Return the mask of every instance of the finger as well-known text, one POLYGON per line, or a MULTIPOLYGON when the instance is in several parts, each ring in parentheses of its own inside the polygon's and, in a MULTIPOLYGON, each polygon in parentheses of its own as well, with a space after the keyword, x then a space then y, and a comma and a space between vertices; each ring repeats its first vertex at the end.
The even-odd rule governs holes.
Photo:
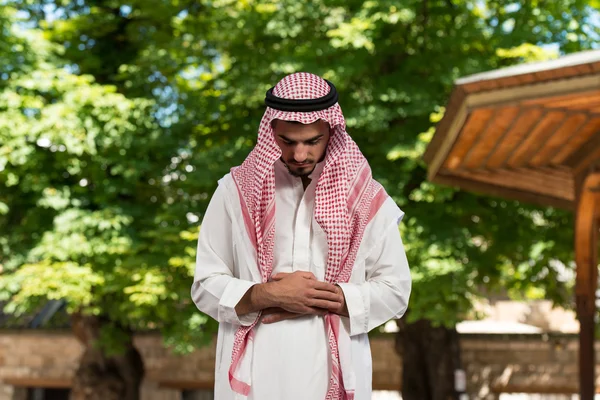
POLYGON ((342 303, 340 302, 316 299, 312 299, 309 303, 308 305, 313 308, 326 309, 324 310, 333 311, 337 311, 342 305, 342 303))
POLYGON ((308 292, 308 296, 311 298, 315 299, 326 300, 336 302, 342 302, 344 299, 343 295, 339 293, 333 293, 328 291, 320 290, 313 289, 308 292))
POLYGON ((338 292, 338 287, 330 283, 317 281, 316 283, 315 281, 313 288, 320 290, 325 291, 336 293, 338 292))

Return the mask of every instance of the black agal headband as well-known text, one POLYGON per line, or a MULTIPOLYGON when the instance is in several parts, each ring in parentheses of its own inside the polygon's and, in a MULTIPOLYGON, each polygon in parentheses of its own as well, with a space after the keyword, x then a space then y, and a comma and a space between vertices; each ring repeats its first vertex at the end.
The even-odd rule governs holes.
POLYGON ((276 110, 292 112, 312 112, 326 109, 334 105, 338 100, 338 94, 334 85, 330 81, 325 80, 331 89, 328 94, 322 97, 314 99, 287 99, 278 97, 273 94, 274 87, 270 89, 266 92, 265 105, 276 110))

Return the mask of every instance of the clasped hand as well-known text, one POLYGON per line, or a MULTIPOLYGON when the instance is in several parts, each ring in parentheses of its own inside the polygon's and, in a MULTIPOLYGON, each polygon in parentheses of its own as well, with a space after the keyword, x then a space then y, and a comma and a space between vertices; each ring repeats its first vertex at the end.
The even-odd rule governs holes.
POLYGON ((292 273, 280 273, 273 276, 269 287, 272 296, 277 299, 278 307, 267 308, 263 310, 262 322, 268 324, 305 315, 324 315, 328 313, 334 313, 342 315, 347 315, 345 300, 342 289, 338 286, 325 282, 319 282, 311 272, 297 271, 292 273))

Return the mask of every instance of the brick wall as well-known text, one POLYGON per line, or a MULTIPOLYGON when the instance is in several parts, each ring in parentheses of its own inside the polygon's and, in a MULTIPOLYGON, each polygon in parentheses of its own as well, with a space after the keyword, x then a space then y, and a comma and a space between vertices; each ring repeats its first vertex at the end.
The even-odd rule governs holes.
MULTIPOLYGON (((465 335, 461 335, 462 357, 467 373, 471 399, 495 400, 499 392, 562 393, 575 393, 577 389, 577 337, 572 335, 465 335)), ((0 332, 0 400, 20 400, 19 386, 68 387, 82 350, 78 342, 69 333, 59 332, 24 331, 20 332, 0 332)), ((176 356, 164 349, 158 336, 150 335, 138 335, 135 341, 145 361, 146 378, 142 388, 142 399, 147 400, 179 400, 181 389, 211 389, 213 380, 214 354, 214 344, 186 356, 176 356)), ((372 337, 373 369, 373 388, 383 390, 393 390, 401 387, 401 358, 394 349, 394 335, 372 337)), ((596 348, 600 357, 600 347, 596 348)))

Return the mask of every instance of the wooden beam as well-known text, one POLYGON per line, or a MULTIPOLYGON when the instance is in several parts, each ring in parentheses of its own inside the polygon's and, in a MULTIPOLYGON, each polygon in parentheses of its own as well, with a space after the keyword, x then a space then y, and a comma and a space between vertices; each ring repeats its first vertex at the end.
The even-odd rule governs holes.
POLYGON ((465 99, 466 93, 462 87, 458 86, 453 89, 443 117, 436 127, 435 133, 431 141, 428 145, 423 156, 424 161, 429 164, 433 163, 434 158, 438 155, 440 148, 446 139, 446 137, 451 126, 465 99))
POLYGON ((461 130, 460 136, 456 140, 445 162, 444 166, 451 169, 457 168, 461 166, 477 139, 480 138, 493 123, 497 110, 489 108, 482 108, 474 111, 468 115, 465 123, 461 130))
POLYGON ((500 138, 494 149, 490 153, 488 158, 484 163, 486 169, 493 169, 502 167, 510 156, 518 146, 527 136, 532 128, 543 118, 544 112, 543 108, 534 108, 527 112, 524 112, 517 118, 515 122, 506 132, 502 138, 500 138))
POLYGON ((595 391, 595 351, 594 344, 595 340, 596 292, 598 276, 598 257, 597 252, 598 240, 598 219, 600 215, 600 173, 591 173, 584 180, 577 197, 575 236, 576 284, 575 290, 577 315, 580 323, 579 349, 580 400, 593 400, 595 391))
POLYGON ((568 135, 566 139, 559 148, 554 151, 549 157, 547 162, 544 164, 548 165, 552 165, 554 167, 567 167, 563 165, 559 165, 556 161, 562 152, 568 153, 568 151, 574 147, 571 146, 576 146, 575 138, 579 137, 582 133, 584 128, 590 123, 590 115, 584 115, 584 119, 580 126, 568 135))
POLYGON ((564 164, 572 168, 577 173, 581 172, 600 159, 600 132, 598 132, 593 136, 582 146, 574 153, 566 159, 564 164))
POLYGON ((544 165, 548 165, 555 154, 562 148, 564 148, 569 139, 577 134, 588 119, 588 116, 581 114, 575 114, 566 118, 560 126, 552 134, 548 136, 547 140, 543 145, 539 147, 538 151, 534 154, 529 163, 531 165, 537 167, 544 165))
POLYGON ((484 111, 488 112, 489 117, 484 120, 481 118, 485 124, 485 126, 479 129, 473 128, 474 122, 467 121, 449 157, 451 168, 457 167, 468 168, 467 163, 474 150, 488 134, 489 130, 493 128, 496 124, 497 119, 502 111, 498 108, 482 108, 484 109, 473 110, 469 116, 480 114, 484 111), (467 131, 473 131, 471 135, 473 138, 469 143, 465 143, 460 149, 459 146, 467 131), (453 159, 455 156, 459 161, 455 163, 453 159), (462 150, 462 154, 455 154, 462 150))
POLYGON ((600 116, 590 119, 576 134, 572 135, 568 143, 552 158, 551 163, 554 164, 563 164, 572 154, 589 140, 597 133, 600 132, 600 116))
POLYGON ((598 134, 588 141, 585 145, 575 152, 572 156, 568 158, 565 164, 573 168, 575 173, 580 173, 592 166, 600 161, 600 131, 598 134))
POLYGON ((492 120, 492 124, 483 132, 479 136, 476 142, 471 148, 464 158, 462 165, 465 168, 470 169, 483 168, 483 164, 493 150, 495 146, 514 123, 522 110, 515 106, 499 108, 497 112, 492 120))
POLYGON ((444 185, 451 186, 470 191, 480 194, 520 201, 526 203, 534 204, 540 206, 549 206, 561 209, 570 210, 574 208, 573 202, 562 198, 533 193, 529 191, 525 191, 501 186, 493 184, 455 176, 450 176, 439 173, 432 182, 444 185))
POLYGON ((561 108, 576 109, 580 107, 588 108, 592 105, 598 105, 600 102, 600 94, 597 90, 596 92, 587 93, 584 95, 580 95, 573 98, 552 100, 544 102, 543 105, 550 108, 560 107, 561 108))
POLYGON ((582 98, 589 98, 600 97, 600 90, 595 90, 584 89, 576 92, 561 95, 548 97, 543 97, 525 100, 523 103, 525 105, 535 105, 548 106, 563 101, 571 102, 573 101, 577 101, 582 98))
POLYGON ((546 80, 555 80, 591 74, 598 71, 597 63, 595 59, 598 53, 592 53, 589 52, 565 56, 555 60, 546 61, 538 63, 527 63, 477 74, 458 79, 457 83, 464 87, 467 92, 475 92, 536 82, 539 83, 546 80))
MULTIPOLYGON (((543 108, 550 111, 559 111, 563 112, 568 116, 583 114, 591 118, 595 117, 600 116, 600 115, 597 111, 593 111, 596 109, 572 109, 561 107, 546 107, 544 106, 543 108)), ((536 108, 538 107, 540 106, 536 106, 536 108)))
POLYGON ((535 99, 543 97, 552 97, 578 92, 584 93, 590 91, 600 89, 600 74, 591 75, 551 81, 497 90, 492 90, 469 95, 466 100, 467 106, 471 109, 476 107, 506 105, 513 104, 528 99, 535 99))
POLYGON ((540 143, 544 143, 564 122, 565 118, 565 113, 558 111, 549 111, 539 122, 536 126, 515 149, 506 162, 506 165, 513 167, 521 167, 527 164, 534 154, 540 147, 540 143))
POLYGON ((438 171, 445 162, 446 158, 455 142, 463 126, 468 114, 466 103, 461 101, 457 111, 454 115, 448 115, 448 120, 445 122, 449 125, 446 131, 440 131, 435 133, 443 135, 443 136, 436 153, 432 154, 432 158, 429 164, 428 173, 428 179, 431 180, 436 175, 438 171))
POLYGON ((465 170, 445 171, 447 175, 452 175, 463 178, 492 184, 500 187, 511 188, 536 194, 564 199, 570 201, 574 201, 574 190, 572 177, 557 171, 553 174, 543 173, 535 170, 522 168, 517 170, 510 169, 488 170, 465 170))
POLYGON ((598 110, 600 107, 600 103, 590 103, 592 102, 572 107, 557 107, 545 106, 546 108, 576 112, 583 112, 589 115, 598 115, 598 110))
POLYGON ((545 166, 536 167, 535 169, 540 172, 553 174, 557 172, 564 175, 572 176, 574 174, 573 173, 572 169, 564 165, 553 165, 549 166, 547 165, 543 165, 545 166))

